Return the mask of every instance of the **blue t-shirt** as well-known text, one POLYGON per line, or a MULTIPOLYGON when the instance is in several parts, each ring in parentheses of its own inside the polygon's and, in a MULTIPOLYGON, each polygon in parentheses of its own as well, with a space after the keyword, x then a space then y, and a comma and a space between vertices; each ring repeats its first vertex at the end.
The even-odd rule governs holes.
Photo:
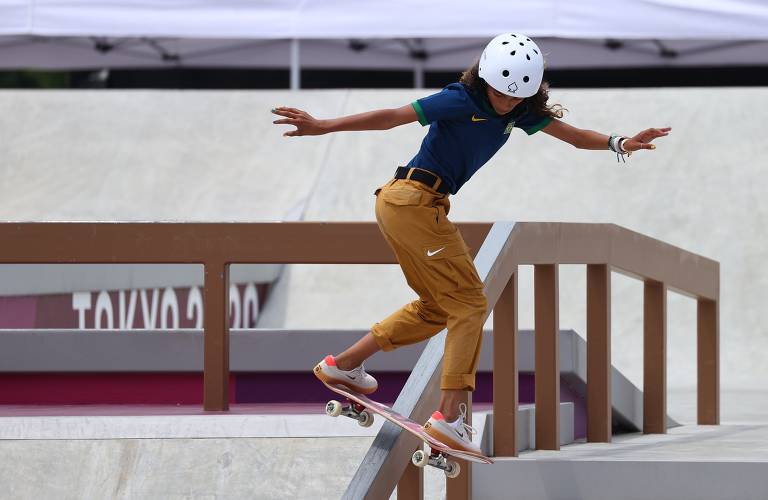
POLYGON ((431 125, 418 153, 406 166, 419 168, 436 173, 448 186, 453 194, 505 144, 513 127, 522 128, 529 136, 542 129, 551 122, 551 118, 528 112, 526 102, 520 103, 507 115, 497 115, 486 96, 480 96, 461 83, 451 83, 438 93, 419 99, 412 104, 422 125, 431 125))

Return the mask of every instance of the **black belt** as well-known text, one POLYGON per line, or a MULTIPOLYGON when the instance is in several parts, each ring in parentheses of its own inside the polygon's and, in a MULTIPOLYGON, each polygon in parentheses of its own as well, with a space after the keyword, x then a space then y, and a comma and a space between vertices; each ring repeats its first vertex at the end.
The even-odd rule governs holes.
POLYGON ((396 169, 394 179, 408 179, 420 182, 442 194, 448 194, 450 191, 448 185, 443 182, 438 176, 428 171, 416 168, 405 167, 401 166, 396 169))

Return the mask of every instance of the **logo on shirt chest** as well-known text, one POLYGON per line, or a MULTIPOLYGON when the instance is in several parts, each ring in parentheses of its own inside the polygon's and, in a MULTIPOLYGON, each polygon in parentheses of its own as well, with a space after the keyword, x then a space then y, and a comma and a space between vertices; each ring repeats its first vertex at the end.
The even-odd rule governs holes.
MULTIPOLYGON (((510 134, 515 125, 515 121, 511 120, 507 125, 503 133, 505 135, 506 135, 510 134)), ((481 122, 486 121, 489 119, 483 118, 479 118, 475 115, 472 115, 471 120, 473 122, 481 122)))

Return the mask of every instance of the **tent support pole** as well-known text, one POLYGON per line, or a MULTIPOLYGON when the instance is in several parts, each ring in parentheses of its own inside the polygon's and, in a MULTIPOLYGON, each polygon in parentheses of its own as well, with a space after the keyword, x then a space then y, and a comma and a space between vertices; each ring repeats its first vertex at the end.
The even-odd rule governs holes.
POLYGON ((299 54, 300 44, 299 39, 291 39, 290 56, 290 90, 300 90, 300 70, 301 72, 299 54))

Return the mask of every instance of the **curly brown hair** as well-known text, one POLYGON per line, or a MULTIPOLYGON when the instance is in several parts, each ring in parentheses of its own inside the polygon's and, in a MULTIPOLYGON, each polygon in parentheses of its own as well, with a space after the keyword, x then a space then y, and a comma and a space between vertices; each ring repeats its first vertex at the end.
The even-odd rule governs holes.
MULTIPOLYGON (((538 91, 535 95, 523 100, 529 105, 529 111, 539 115, 554 118, 562 118, 567 109, 559 104, 548 105, 549 93, 549 83, 543 80, 538 91)), ((482 96, 486 95, 488 83, 479 76, 479 58, 474 64, 462 73, 459 82, 467 86, 471 90, 482 96)))

